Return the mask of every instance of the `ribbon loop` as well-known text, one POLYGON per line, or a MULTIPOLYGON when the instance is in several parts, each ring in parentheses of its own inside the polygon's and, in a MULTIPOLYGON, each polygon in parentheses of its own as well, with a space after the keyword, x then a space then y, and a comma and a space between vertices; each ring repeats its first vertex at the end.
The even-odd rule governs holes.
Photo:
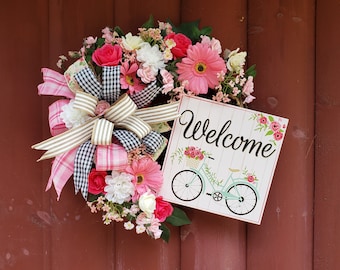
POLYGON ((84 91, 98 98, 102 97, 101 96, 101 93, 102 87, 93 73, 90 68, 86 67, 77 73, 74 77, 77 82, 84 91))
POLYGON ((123 94, 110 108, 104 115, 105 118, 112 122, 119 122, 133 114, 137 108, 137 107, 127 94, 123 94))
POLYGON ((78 91, 76 94, 73 106, 74 108, 83 110, 84 111, 89 115, 91 116, 95 116, 95 111, 98 100, 98 98, 87 93, 78 91))
POLYGON ((113 123, 105 119, 97 119, 94 124, 91 139, 91 143, 94 145, 110 145, 112 142, 112 137, 113 133, 114 125, 113 123))

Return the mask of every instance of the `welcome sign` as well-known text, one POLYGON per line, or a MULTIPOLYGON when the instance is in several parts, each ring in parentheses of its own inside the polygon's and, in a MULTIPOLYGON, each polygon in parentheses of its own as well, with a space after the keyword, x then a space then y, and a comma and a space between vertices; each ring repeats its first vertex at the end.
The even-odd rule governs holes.
POLYGON ((288 123, 288 119, 234 106, 224 104, 203 98, 184 96, 179 107, 180 117, 174 123, 163 165, 164 181, 160 195, 165 199, 170 202, 253 223, 260 224, 273 176, 288 123))

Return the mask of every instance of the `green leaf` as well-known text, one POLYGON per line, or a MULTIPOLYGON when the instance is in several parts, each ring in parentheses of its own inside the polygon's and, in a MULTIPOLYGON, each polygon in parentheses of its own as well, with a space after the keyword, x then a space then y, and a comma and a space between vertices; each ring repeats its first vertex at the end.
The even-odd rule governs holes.
POLYGON ((162 223, 160 227, 160 228, 162 231, 161 238, 168 243, 170 238, 170 231, 167 226, 163 223, 162 223))
POLYGON ((149 19, 142 25, 142 28, 146 28, 146 29, 150 28, 154 28, 154 19, 153 15, 150 15, 149 19))
POLYGON ((274 121, 274 117, 272 116, 268 116, 268 117, 271 123, 272 122, 274 121))
POLYGON ((256 65, 253 65, 247 69, 245 73, 247 77, 248 76, 251 76, 255 78, 256 74, 256 65))
POLYGON ((114 26, 114 30, 120 37, 124 36, 124 33, 122 29, 118 26, 116 26, 115 28, 114 26))
POLYGON ((269 136, 267 135, 272 135, 274 132, 271 130, 270 130, 264 135, 269 136))
POLYGON ((200 36, 203 35, 207 35, 208 37, 211 33, 212 29, 211 27, 205 27, 200 30, 199 27, 199 20, 197 20, 195 21, 183 23, 177 27, 170 21, 169 22, 172 26, 174 32, 177 33, 181 33, 185 35, 191 39, 194 43, 200 40, 200 36))
POLYGON ((167 222, 174 226, 180 226, 190 224, 191 222, 183 210, 179 209, 178 207, 174 207, 174 209, 172 215, 167 218, 166 221, 167 222))

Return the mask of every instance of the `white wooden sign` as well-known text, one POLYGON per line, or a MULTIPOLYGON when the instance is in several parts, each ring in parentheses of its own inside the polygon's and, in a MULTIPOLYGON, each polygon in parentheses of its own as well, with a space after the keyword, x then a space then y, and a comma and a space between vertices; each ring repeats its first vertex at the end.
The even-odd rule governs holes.
POLYGON ((175 121, 168 145, 162 169, 164 174, 164 181, 161 194, 167 201, 256 224, 260 224, 270 187, 288 123, 288 119, 264 113, 225 104, 202 98, 185 96, 181 102, 179 110, 181 117, 175 121))

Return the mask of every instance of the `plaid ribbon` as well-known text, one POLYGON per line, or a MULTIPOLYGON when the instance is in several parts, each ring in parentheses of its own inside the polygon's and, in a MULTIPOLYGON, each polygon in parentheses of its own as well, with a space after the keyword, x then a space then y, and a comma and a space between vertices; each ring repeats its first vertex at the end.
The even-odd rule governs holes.
POLYGON ((102 73, 103 83, 102 98, 106 101, 111 104, 119 98, 120 94, 120 66, 114 66, 110 67, 103 67, 102 73))
POLYGON ((154 131, 152 131, 146 135, 146 136, 141 139, 140 139, 133 133, 127 130, 115 130, 114 129, 113 134, 119 141, 123 146, 127 152, 139 147, 143 144, 146 146, 146 152, 150 154, 154 154, 159 148, 162 144, 163 140, 162 136, 158 133, 154 131))
POLYGON ((77 82, 84 91, 98 98, 99 99, 101 99, 102 86, 101 85, 98 81, 91 69, 87 67, 78 72, 74 77, 77 82))
POLYGON ((146 152, 150 154, 154 154, 159 148, 162 144, 163 143, 163 139, 161 135, 158 133, 154 131, 151 131, 149 134, 142 139, 142 145, 143 143, 146 147, 146 152))
POLYGON ((43 83, 38 85, 38 94, 41 95, 45 95, 62 96, 68 98, 74 98, 74 94, 69 88, 66 81, 64 76, 57 72, 53 70, 46 68, 42 68, 41 70, 43 74, 43 78, 44 82, 43 83))
POLYGON ((74 171, 74 162, 76 154, 76 149, 73 149, 69 151, 60 155, 55 158, 52 164, 50 177, 48 183, 46 187, 46 191, 50 189, 53 183, 55 189, 57 194, 57 200, 59 200, 61 192, 63 188, 68 180, 72 175, 74 171))
POLYGON ((134 101, 138 108, 142 108, 150 104, 151 102, 161 90, 161 87, 157 86, 156 80, 151 83, 145 88, 143 90, 131 95, 131 99, 134 101))
POLYGON ((92 167, 93 159, 95 153, 96 147, 95 145, 92 145, 90 141, 87 141, 80 146, 77 151, 74 163, 74 179, 75 193, 77 194, 80 190, 84 199, 87 199, 88 191, 88 176, 90 172, 92 167))
POLYGON ((60 114, 62 111, 62 107, 70 102, 66 99, 62 99, 52 103, 49 107, 49 120, 50 132, 52 136, 55 136, 64 132, 68 130, 67 129, 63 120, 61 119, 60 114))
POLYGON ((128 164, 128 156, 126 150, 121 145, 113 143, 114 144, 112 144, 108 146, 104 146, 98 145, 96 149, 95 158, 96 170, 98 171, 102 171, 121 170, 125 169, 128 164))

